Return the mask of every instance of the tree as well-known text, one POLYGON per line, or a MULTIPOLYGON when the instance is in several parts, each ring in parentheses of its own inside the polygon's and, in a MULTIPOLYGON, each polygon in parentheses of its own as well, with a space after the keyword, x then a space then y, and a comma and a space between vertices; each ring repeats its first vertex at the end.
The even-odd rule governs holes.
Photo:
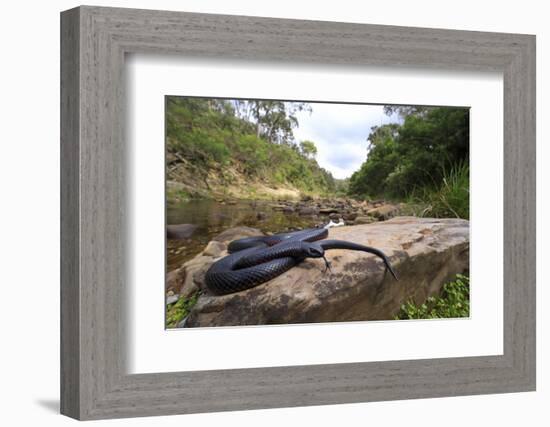
POLYGON ((173 181, 181 179, 182 174, 177 171, 186 170, 198 178, 207 176, 213 172, 232 182, 235 171, 251 181, 261 181, 268 184, 287 185, 303 191, 320 194, 325 194, 335 189, 334 179, 330 173, 319 166, 315 159, 316 149, 314 142, 306 141, 302 144, 296 143, 292 130, 298 124, 296 112, 310 109, 308 104, 273 101, 249 101, 202 98, 168 97, 166 103, 166 138, 168 175, 173 181), (231 173, 224 172, 231 167, 231 173))
POLYGON ((395 114, 399 115, 403 120, 408 116, 413 115, 424 116, 430 109, 430 107, 420 106, 407 106, 391 105, 387 105, 383 107, 384 113, 389 116, 395 114))
POLYGON ((265 138, 270 142, 280 144, 292 145, 295 143, 294 138, 293 131, 298 125, 296 114, 301 111, 312 111, 308 103, 265 100, 240 100, 234 102, 236 110, 238 116, 246 120, 255 122, 256 130, 256 136, 265 138))
POLYGON ((392 111, 404 115, 403 124, 389 124, 372 128, 368 139, 367 158, 358 171, 354 173, 350 179, 349 191, 351 195, 386 196, 405 196, 418 187, 429 186, 436 186, 441 183, 444 173, 459 164, 468 163, 469 153, 469 112, 468 108, 443 107, 391 107, 392 111))
POLYGON ((300 145, 300 151, 303 156, 307 158, 315 158, 317 154, 317 149, 314 142, 307 140, 305 140, 300 142, 299 147, 300 145))

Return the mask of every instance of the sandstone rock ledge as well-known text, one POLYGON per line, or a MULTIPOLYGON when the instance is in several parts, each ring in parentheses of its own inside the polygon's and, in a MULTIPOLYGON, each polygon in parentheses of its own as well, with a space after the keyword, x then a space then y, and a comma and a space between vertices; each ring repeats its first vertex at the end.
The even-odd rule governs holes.
MULTIPOLYGON (((404 301, 411 297, 419 304, 428 296, 439 292, 443 284, 454 278, 455 274, 469 272, 469 221, 457 219, 433 219, 409 217, 397 217, 388 221, 370 224, 341 227, 330 229, 329 239, 340 239, 376 247, 384 251, 390 259, 400 279, 397 283, 385 269, 381 260, 373 255, 361 252, 345 250, 327 250, 327 258, 332 262, 332 273, 324 271, 324 262, 319 259, 308 259, 296 267, 269 282, 243 292, 222 296, 213 296, 203 293, 185 322, 185 327, 201 327, 247 325, 303 323, 335 321, 379 320, 392 319, 404 301)), ((194 279, 202 289, 200 277, 194 279)))

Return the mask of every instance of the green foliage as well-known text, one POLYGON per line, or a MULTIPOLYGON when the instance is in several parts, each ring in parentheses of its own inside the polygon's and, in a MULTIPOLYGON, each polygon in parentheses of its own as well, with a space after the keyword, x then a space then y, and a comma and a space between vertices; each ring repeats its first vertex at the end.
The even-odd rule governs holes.
POLYGON ((349 183, 349 178, 343 179, 336 179, 335 177, 334 182, 334 194, 338 197, 347 197, 348 195, 349 183))
POLYGON ((395 139, 399 126, 395 124, 391 124, 380 127, 374 128, 369 137, 371 149, 368 153, 368 158, 362 165, 359 170, 352 174, 349 181, 349 191, 352 195, 365 196, 376 196, 381 195, 387 191, 385 181, 390 174, 399 167, 401 160, 397 152, 395 139))
POLYGON ((213 170, 222 176, 226 166, 230 165, 250 179, 278 185, 288 184, 304 192, 323 194, 333 191, 335 187, 334 179, 330 173, 319 166, 314 158, 317 151, 314 142, 304 141, 299 145, 294 142, 292 128, 297 125, 295 112, 307 109, 307 105, 303 103, 287 103, 272 101, 232 101, 212 99, 168 97, 166 103, 166 116, 167 148, 173 162, 190 161, 199 166, 198 170, 205 175, 213 170))
POLYGON ((426 301, 417 306, 411 298, 406 303, 402 305, 400 311, 395 317, 396 320, 409 319, 455 318, 462 317, 468 317, 470 305, 469 300, 469 278, 463 275, 457 274, 455 280, 444 285, 440 295, 428 297, 426 301))
POLYGON ((413 191, 409 197, 409 202, 411 206, 415 206, 417 211, 413 212, 418 216, 443 218, 452 217, 469 219, 469 202, 470 198, 469 187, 469 165, 465 162, 456 165, 449 170, 444 172, 442 181, 439 187, 425 187, 413 191))
POLYGON ((206 163, 210 161, 222 164, 226 163, 229 157, 229 150, 225 141, 230 137, 231 133, 230 129, 237 124, 229 122, 210 104, 199 99, 187 98, 185 104, 176 98, 167 97, 166 114, 167 148, 169 152, 177 153, 186 159, 200 161, 206 163))
POLYGON ((270 155, 268 143, 264 140, 253 135, 244 135, 239 138, 235 139, 234 143, 233 160, 239 162, 239 165, 243 172, 248 176, 254 176, 259 175, 269 167, 270 155))
POLYGON ((305 157, 310 158, 314 158, 317 154, 317 149, 314 142, 306 140, 302 141, 299 144, 301 152, 305 157))
POLYGON ((173 328, 177 326, 179 322, 187 316, 191 310, 193 306, 197 303, 200 293, 196 292, 188 298, 181 298, 173 304, 168 304, 166 308, 166 326, 169 328, 173 328))
POLYGON ((236 111, 237 116, 251 123, 254 122, 255 134, 258 138, 261 137, 273 143, 291 145, 294 143, 293 129, 299 125, 296 117, 296 113, 304 110, 311 111, 311 107, 306 103, 298 102, 288 102, 269 100, 239 100, 232 103, 236 111))
POLYGON ((412 107, 390 108, 386 107, 388 114, 398 113, 403 119, 402 125, 394 123, 372 128, 369 140, 367 159, 358 170, 350 178, 349 191, 350 195, 365 197, 376 197, 403 198, 422 187, 437 188, 445 177, 445 171, 459 164, 467 163, 469 154, 469 110, 465 108, 445 107, 412 107))

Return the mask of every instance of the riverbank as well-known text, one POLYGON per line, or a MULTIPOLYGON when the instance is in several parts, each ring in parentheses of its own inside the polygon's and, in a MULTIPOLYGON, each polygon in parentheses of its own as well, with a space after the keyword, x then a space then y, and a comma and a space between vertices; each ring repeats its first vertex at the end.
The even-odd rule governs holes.
POLYGON ((285 180, 278 180, 271 176, 248 176, 237 167, 229 165, 222 167, 200 167, 184 159, 180 159, 177 163, 168 168, 166 186, 167 199, 176 203, 194 199, 228 199, 251 200, 299 200, 305 197, 317 198, 329 195, 325 192, 321 191, 319 186, 314 186, 310 189, 301 188, 285 180))
POLYGON ((223 184, 217 179, 211 179, 209 185, 199 186, 192 186, 176 181, 167 181, 167 201, 172 204, 184 202, 195 199, 212 199, 220 201, 233 200, 264 200, 268 201, 285 200, 292 200, 297 201, 304 197, 319 197, 319 194, 306 194, 291 186, 283 186, 267 185, 261 182, 247 182, 233 181, 234 183, 230 185, 223 184))

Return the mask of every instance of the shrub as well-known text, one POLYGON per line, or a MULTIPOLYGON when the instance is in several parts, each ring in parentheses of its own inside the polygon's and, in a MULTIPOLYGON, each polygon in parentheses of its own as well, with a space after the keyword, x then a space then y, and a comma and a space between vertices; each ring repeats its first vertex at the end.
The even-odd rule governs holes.
POLYGON ((451 318, 465 317, 469 317, 469 278, 458 273, 455 280, 444 285, 440 295, 428 297, 426 301, 417 306, 411 298, 406 303, 402 305, 400 311, 395 317, 396 320, 411 319, 451 318))
POLYGON ((175 303, 167 305, 166 310, 166 326, 169 328, 173 328, 177 326, 179 322, 185 318, 189 313, 194 305, 196 305, 200 293, 196 292, 188 298, 182 298, 178 299, 175 303))
POLYGON ((409 197, 409 203, 417 206, 417 215, 420 216, 441 218, 450 217, 469 219, 469 206, 470 202, 469 181, 469 167, 467 163, 463 162, 454 166, 449 170, 443 172, 443 176, 442 183, 437 187, 426 187, 413 191, 409 197))
POLYGON ((304 192, 320 194, 327 194, 335 189, 334 179, 330 173, 320 167, 314 157, 316 148, 313 142, 308 141, 300 147, 289 138, 291 134, 287 132, 283 138, 270 132, 258 133, 256 124, 236 115, 234 104, 230 101, 209 99, 170 97, 167 102, 166 119, 167 149, 172 156, 174 163, 188 161, 198 166, 197 171, 205 175, 210 171, 215 170, 217 174, 221 174, 230 166, 246 176, 248 181, 260 181, 273 184, 291 186, 304 192))
POLYGON ((469 160, 469 112, 468 108, 442 107, 418 107, 408 111, 404 116, 401 124, 392 123, 371 128, 367 157, 359 169, 350 177, 349 194, 353 196, 388 197, 402 198, 411 192, 416 187, 439 185, 443 178, 444 167, 469 160))

